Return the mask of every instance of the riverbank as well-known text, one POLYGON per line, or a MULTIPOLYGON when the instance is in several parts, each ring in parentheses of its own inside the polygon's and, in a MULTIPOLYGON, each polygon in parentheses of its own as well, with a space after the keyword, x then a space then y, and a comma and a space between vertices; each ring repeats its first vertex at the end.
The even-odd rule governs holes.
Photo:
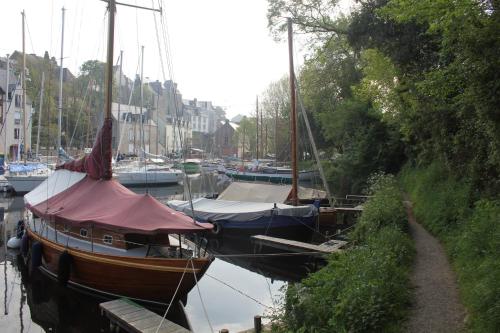
POLYGON ((346 251, 330 257, 327 266, 305 279, 299 284, 289 285, 279 313, 275 314, 273 331, 280 332, 395 332, 399 330, 406 318, 411 299, 411 290, 409 286, 409 276, 414 254, 413 244, 408 234, 407 215, 402 203, 402 197, 395 179, 389 176, 384 176, 371 183, 371 191, 373 195, 364 207, 364 212, 350 236, 352 247, 346 251))

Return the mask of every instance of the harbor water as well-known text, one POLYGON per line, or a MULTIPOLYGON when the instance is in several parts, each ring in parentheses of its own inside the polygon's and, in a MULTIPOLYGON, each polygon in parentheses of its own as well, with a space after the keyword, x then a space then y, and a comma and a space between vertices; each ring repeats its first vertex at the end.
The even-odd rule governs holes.
MULTIPOLYGON (((216 257, 205 274, 186 297, 184 311, 174 308, 169 313, 168 318, 183 325, 188 322, 195 333, 216 332, 225 327, 230 332, 239 332, 253 327, 254 315, 269 316, 281 301, 284 288, 290 282, 298 281, 314 268, 316 263, 313 258, 307 256, 291 257, 254 255, 254 248, 248 236, 233 235, 209 239, 208 248, 216 257)), ((0 200, 0 207, 4 208, 4 220, 0 225, 1 244, 0 255, 0 271, 3 276, 0 280, 0 289, 3 297, 0 324, 0 332, 109 332, 109 323, 99 310, 99 303, 106 301, 96 295, 87 294, 65 287, 59 286, 57 282, 37 271, 28 274, 28 270, 18 252, 6 248, 5 240, 15 234, 17 222, 21 219, 24 213, 23 197, 12 197, 5 194, 0 200)), ((211 173, 188 176, 193 198, 220 193, 231 181, 225 176, 211 173)), ((183 186, 171 186, 140 188, 131 188, 138 193, 149 193, 163 202, 172 199, 184 199, 188 197, 183 186)), ((163 314, 164 309, 152 309, 159 314, 163 314)))

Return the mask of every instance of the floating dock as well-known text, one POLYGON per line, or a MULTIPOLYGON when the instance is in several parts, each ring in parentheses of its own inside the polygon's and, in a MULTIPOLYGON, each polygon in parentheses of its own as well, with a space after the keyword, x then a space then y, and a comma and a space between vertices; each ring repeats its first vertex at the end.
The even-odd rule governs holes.
POLYGON ((101 310, 101 314, 106 314, 110 321, 110 331, 112 332, 119 331, 120 328, 127 332, 142 333, 152 333, 156 332, 167 333, 188 333, 192 332, 177 324, 166 319, 162 320, 161 316, 127 299, 124 298, 102 303, 99 306, 101 310))
POLYGON ((319 252, 327 254, 337 252, 339 252, 341 248, 347 244, 347 242, 338 240, 331 240, 327 242, 317 245, 302 242, 280 238, 273 237, 262 235, 256 235, 251 237, 257 244, 271 247, 292 252, 305 252, 309 251, 314 252, 319 252))

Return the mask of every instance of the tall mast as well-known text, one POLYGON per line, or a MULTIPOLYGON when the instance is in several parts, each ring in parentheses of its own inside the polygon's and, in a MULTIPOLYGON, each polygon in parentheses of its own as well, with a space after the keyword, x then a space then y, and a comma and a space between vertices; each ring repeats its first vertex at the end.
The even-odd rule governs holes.
POLYGON ((112 94, 112 90, 113 58, 114 36, 114 26, 115 18, 116 4, 115 0, 109 0, 109 4, 108 29, 107 57, 106 76, 105 101, 105 119, 111 119, 112 94))
MULTIPOLYGON (((265 158, 264 142, 263 128, 264 130, 263 117, 263 111, 261 108, 260 117, 260 145, 261 157, 264 158, 265 158)), ((267 142, 267 137, 266 140, 267 142)))
POLYGON ((120 123, 121 117, 120 119, 121 109, 121 86, 122 70, 123 50, 121 50, 120 53, 120 61, 118 87, 118 108, 117 125, 118 123, 117 130, 117 138, 119 138, 118 143, 116 148, 117 150, 117 155, 120 148, 120 137, 121 139, 120 132, 120 123))
POLYGON ((143 97, 144 99, 143 90, 143 70, 144 46, 141 46, 141 73, 140 82, 141 86, 140 87, 140 129, 139 127, 140 133, 140 149, 143 150, 141 154, 141 160, 145 155, 145 146, 144 137, 143 116, 143 97))
POLYGON ((259 115, 258 100, 258 96, 256 96, 256 156, 257 162, 259 159, 259 115))
POLYGON ((45 74, 46 73, 42 72, 41 87, 40 97, 39 110, 38 118, 37 137, 37 143, 35 157, 38 157, 39 152, 40 140, 41 120, 43 102, 44 88, 45 74))
POLYGON ((7 118, 8 104, 9 98, 9 90, 10 62, 10 56, 8 53, 6 56, 6 90, 5 103, 3 119, 4 125, 3 123, 4 139, 4 161, 7 161, 8 152, 7 149, 8 146, 7 141, 7 132, 8 126, 6 126, 7 118))
POLYGON ((292 201, 293 205, 298 205, 298 183, 297 156, 296 119, 296 103, 295 80, 293 58, 293 30, 291 17, 287 19, 288 31, 289 61, 290 81, 291 109, 291 141, 292 175, 292 201))
POLYGON ((275 146, 275 165, 277 168, 278 154, 278 106, 275 105, 275 132, 274 136, 275 146))
MULTIPOLYGON (((22 81, 22 98, 23 120, 23 140, 21 141, 21 145, 24 141, 24 148, 27 152, 26 141, 26 104, 26 64, 25 41, 25 13, 23 9, 22 14, 22 44, 23 58, 22 81)), ((24 157, 24 162, 26 165, 26 151, 24 157)), ((20 146, 18 150, 20 153, 20 146)))
POLYGON ((64 39, 64 29, 65 13, 65 9, 66 8, 62 7, 62 17, 61 40, 61 51, 60 58, 59 87, 58 110, 58 126, 57 153, 59 157, 59 151, 62 147, 61 143, 62 127, 62 103, 63 81, 63 61, 64 39))

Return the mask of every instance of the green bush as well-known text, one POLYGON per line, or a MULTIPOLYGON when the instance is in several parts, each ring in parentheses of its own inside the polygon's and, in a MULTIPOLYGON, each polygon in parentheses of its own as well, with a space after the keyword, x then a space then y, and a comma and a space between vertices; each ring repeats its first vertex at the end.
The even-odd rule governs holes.
POLYGON ((368 194, 373 195, 364 206, 364 210, 358 222, 355 230, 351 236, 354 241, 361 241, 365 240, 367 236, 375 233, 384 226, 393 226, 402 231, 407 231, 407 218, 405 210, 402 204, 402 197, 394 177, 385 175, 379 176, 377 175, 370 178, 369 182, 370 186, 370 190, 368 194))
POLYGON ((412 242, 403 230, 406 219, 400 193, 393 178, 385 176, 379 178, 371 185, 375 195, 366 204, 361 221, 357 226, 353 234, 357 241, 356 246, 342 253, 332 255, 324 268, 313 274, 299 284, 289 285, 281 311, 275 321, 274 331, 285 332, 393 332, 398 331, 409 304, 410 292, 408 285, 408 273, 414 253, 412 242))
POLYGON ((469 317, 468 328, 473 332, 500 332, 500 201, 492 199, 482 199, 473 204, 474 196, 467 182, 459 180, 440 163, 435 163, 427 168, 413 169, 407 166, 402 173, 403 184, 411 196, 415 209, 417 219, 442 240, 452 260, 453 265, 458 275, 459 286, 463 302, 468 309, 469 317))
POLYGON ((436 162, 427 168, 413 169, 407 166, 401 171, 401 178, 404 188, 410 195, 411 199, 414 204, 414 210, 417 220, 425 225, 426 229, 438 236, 447 237, 452 233, 470 212, 470 206, 471 186, 467 180, 454 178, 449 170, 444 167, 442 163, 436 162))

